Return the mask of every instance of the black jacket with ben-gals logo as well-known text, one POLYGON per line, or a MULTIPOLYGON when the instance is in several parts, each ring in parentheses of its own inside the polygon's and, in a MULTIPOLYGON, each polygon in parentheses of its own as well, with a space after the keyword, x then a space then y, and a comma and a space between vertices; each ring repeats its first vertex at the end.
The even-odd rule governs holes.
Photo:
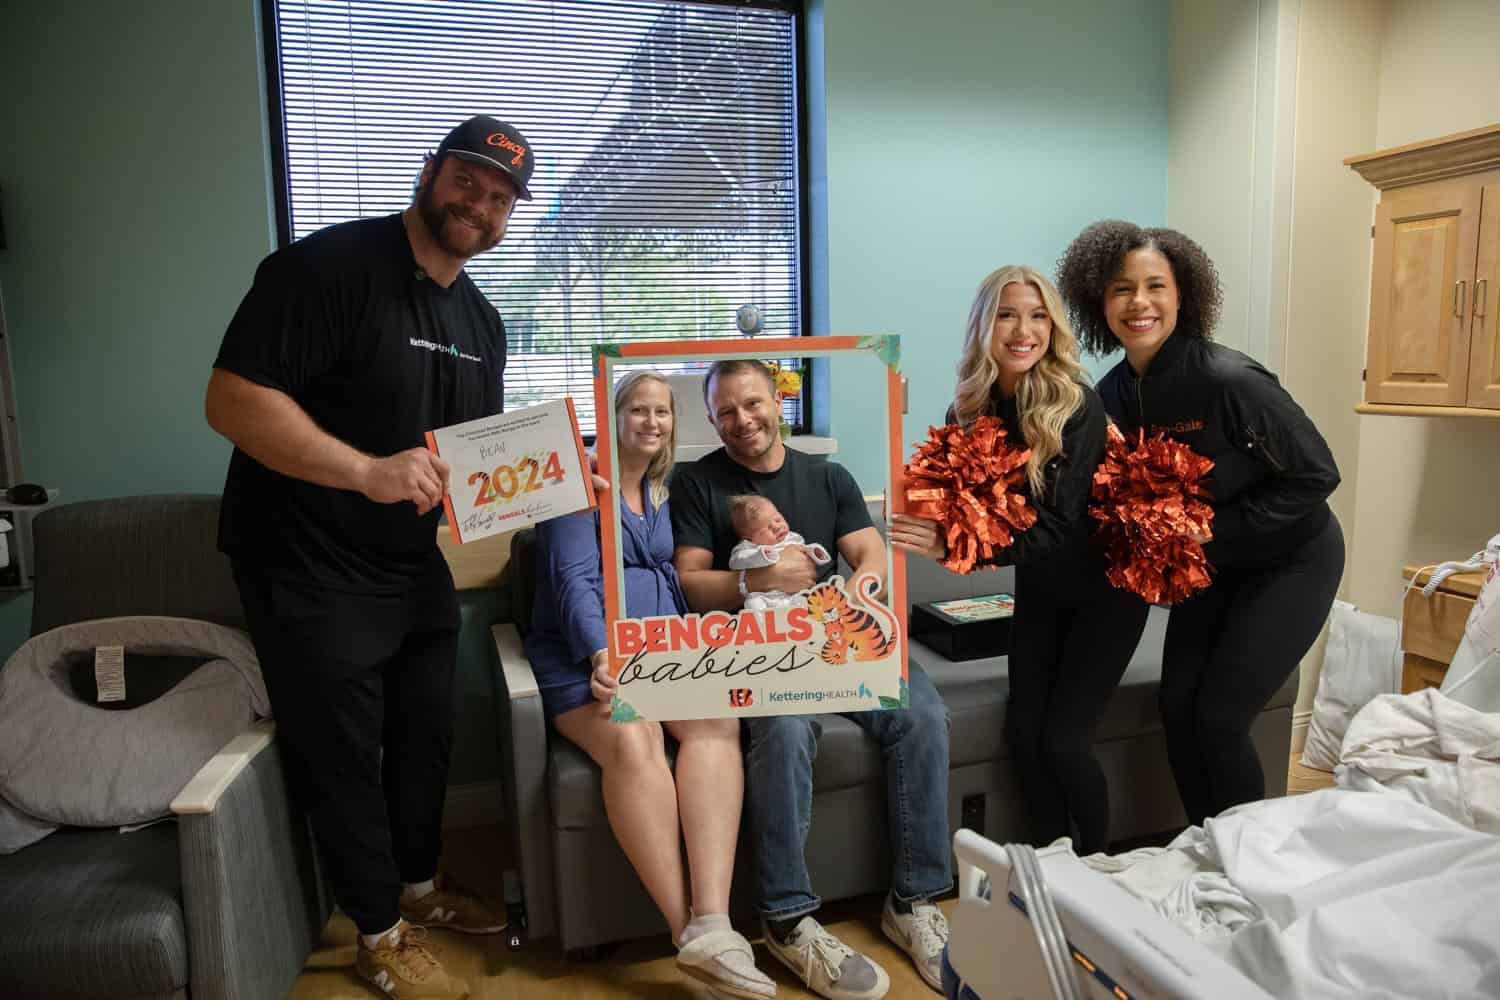
MULTIPOLYGON (((1052 579, 1077 581, 1078 574, 1100 566, 1090 546, 1091 524, 1087 511, 1093 475, 1104 454, 1107 422, 1103 405, 1093 388, 1082 386, 1082 399, 1062 429, 1062 449, 1044 468, 1044 494, 1038 501, 1023 480, 1023 489, 1037 512, 1037 520, 1029 529, 1017 535, 1014 543, 993 561, 982 564, 987 567, 1011 565, 1034 570, 1052 579)), ((1001 397, 998 392, 993 395, 986 412, 1001 419, 1011 442, 1026 446, 1014 398, 1001 397)), ((954 423, 954 408, 950 404, 945 422, 954 423)))
POLYGON ((1195 337, 1174 334, 1165 340, 1144 377, 1138 378, 1123 359, 1097 385, 1106 410, 1128 436, 1143 426, 1149 436, 1161 431, 1216 463, 1206 482, 1214 506, 1213 539, 1204 549, 1210 561, 1218 567, 1276 562, 1322 530, 1331 515, 1326 500, 1341 481, 1331 450, 1311 420, 1267 369, 1236 350, 1195 337))

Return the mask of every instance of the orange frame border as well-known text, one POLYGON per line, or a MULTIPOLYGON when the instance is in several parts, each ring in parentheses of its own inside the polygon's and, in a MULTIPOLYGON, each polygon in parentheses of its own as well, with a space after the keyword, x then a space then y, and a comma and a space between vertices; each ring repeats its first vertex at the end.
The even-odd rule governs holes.
MULTIPOLYGON (((894 335, 840 336, 812 337, 744 338, 686 341, 628 342, 593 345, 596 454, 600 476, 613 481, 613 433, 600 433, 600 428, 612 428, 615 421, 612 386, 613 365, 655 361, 724 360, 733 358, 826 357, 869 351, 885 362, 887 413, 885 508, 887 514, 905 512, 905 493, 900 487, 903 469, 901 376, 899 368, 900 338, 894 335)), ((618 504, 611 499, 606 510, 601 497, 599 513, 606 627, 625 617, 622 598, 623 564, 618 545, 620 528, 618 504)), ((901 629, 901 678, 909 680, 909 661, 905 553, 887 542, 890 602, 901 629)), ((618 675, 625 663, 613 653, 613 631, 610 627, 612 671, 618 675)))

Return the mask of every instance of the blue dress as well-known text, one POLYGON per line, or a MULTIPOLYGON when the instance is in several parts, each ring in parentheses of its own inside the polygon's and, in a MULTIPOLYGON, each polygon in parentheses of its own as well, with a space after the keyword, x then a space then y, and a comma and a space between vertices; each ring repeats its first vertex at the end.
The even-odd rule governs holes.
MULTIPOLYGON (((598 513, 585 511, 544 522, 537 527, 536 566, 537 583, 531 629, 523 645, 536 677, 548 719, 595 700, 590 689, 591 653, 608 645, 604 610, 598 513)), ((637 514, 622 504, 621 515, 626 612, 631 618, 685 614, 688 609, 672 559, 674 548, 669 507, 665 501, 659 508, 652 504, 647 485, 643 483, 645 514, 637 514)))

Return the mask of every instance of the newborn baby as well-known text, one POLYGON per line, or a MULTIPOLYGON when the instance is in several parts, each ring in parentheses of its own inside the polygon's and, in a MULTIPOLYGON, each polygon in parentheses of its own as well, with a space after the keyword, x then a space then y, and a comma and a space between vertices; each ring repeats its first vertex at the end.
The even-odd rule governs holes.
MULTIPOLYGON (((729 500, 731 524, 742 539, 732 551, 728 568, 741 571, 769 566, 778 562, 782 551, 789 546, 800 546, 818 566, 831 562, 830 553, 820 543, 808 545, 800 534, 790 531, 785 519, 771 500, 760 495, 739 495, 729 500)), ((750 610, 798 606, 804 600, 777 590, 748 593, 743 607, 750 610)))

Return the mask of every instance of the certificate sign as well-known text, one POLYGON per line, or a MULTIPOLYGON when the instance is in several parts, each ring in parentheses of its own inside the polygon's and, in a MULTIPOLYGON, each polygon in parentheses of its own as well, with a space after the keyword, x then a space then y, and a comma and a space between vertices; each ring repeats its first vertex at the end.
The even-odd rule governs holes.
POLYGON ((430 431, 426 433, 427 447, 450 465, 450 484, 442 502, 456 543, 463 543, 514 530, 597 505, 571 398, 562 399, 430 431))

